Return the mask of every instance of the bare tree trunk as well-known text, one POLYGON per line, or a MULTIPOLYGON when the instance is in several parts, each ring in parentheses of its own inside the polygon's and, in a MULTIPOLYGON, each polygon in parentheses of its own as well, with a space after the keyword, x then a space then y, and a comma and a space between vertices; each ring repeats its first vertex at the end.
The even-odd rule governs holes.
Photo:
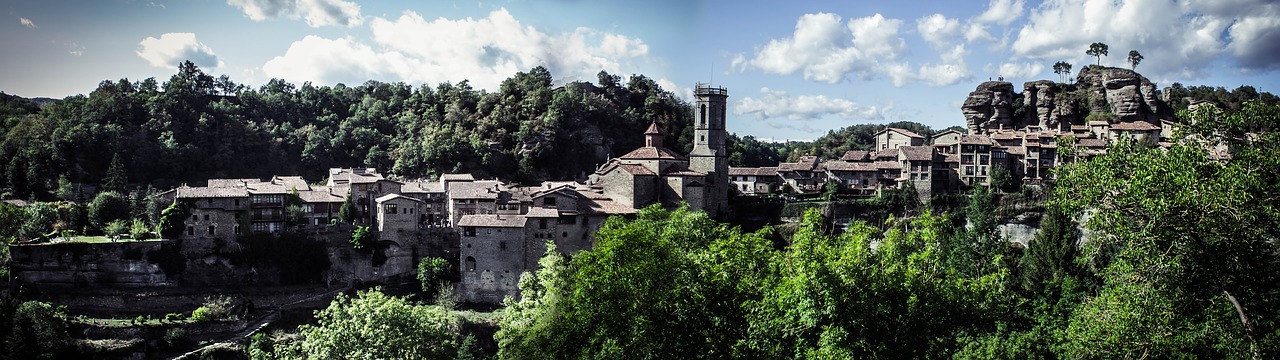
POLYGON ((1228 299, 1233 305, 1239 315, 1247 337, 1250 342, 1252 357, 1254 360, 1258 360, 1260 357, 1253 335, 1253 329, 1251 324, 1239 301, 1227 291, 1223 290, 1224 295, 1226 295, 1228 299))

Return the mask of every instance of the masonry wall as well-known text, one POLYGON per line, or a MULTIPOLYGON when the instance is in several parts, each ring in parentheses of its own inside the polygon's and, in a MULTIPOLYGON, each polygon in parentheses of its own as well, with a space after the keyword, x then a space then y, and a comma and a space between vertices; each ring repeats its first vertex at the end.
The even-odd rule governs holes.
POLYGON ((477 227, 474 235, 464 234, 460 239, 460 259, 459 266, 461 278, 457 294, 462 302, 499 304, 505 296, 517 294, 519 275, 526 269, 525 228, 516 228, 477 227))

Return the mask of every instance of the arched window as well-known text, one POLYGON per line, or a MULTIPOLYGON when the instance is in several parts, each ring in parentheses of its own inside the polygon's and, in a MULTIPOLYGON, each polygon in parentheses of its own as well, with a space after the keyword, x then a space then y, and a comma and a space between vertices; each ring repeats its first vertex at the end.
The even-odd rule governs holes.
POLYGON ((705 104, 701 104, 703 105, 700 105, 700 124, 704 126, 706 125, 707 115, 707 108, 705 104))
POLYGON ((474 272, 476 267, 476 261, 474 257, 472 257, 468 256, 465 261, 465 269, 468 271, 474 272))

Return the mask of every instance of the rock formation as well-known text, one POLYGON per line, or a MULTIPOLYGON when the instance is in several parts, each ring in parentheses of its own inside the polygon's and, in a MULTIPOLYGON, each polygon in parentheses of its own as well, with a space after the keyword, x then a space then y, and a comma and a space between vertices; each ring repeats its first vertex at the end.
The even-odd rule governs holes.
POLYGON ((1000 129, 1024 129, 1030 125, 1045 130, 1068 130, 1071 125, 1082 124, 1090 113, 1113 113, 1120 122, 1147 121, 1157 125, 1161 119, 1173 119, 1154 84, 1140 74, 1128 69, 1088 66, 1079 72, 1076 84, 1061 84, 1048 80, 1024 82, 1021 94, 1014 93, 1012 84, 1004 81, 992 81, 984 82, 971 92, 963 105, 962 110, 971 133, 980 134, 1000 129), (1015 118, 1015 105, 1012 101, 1020 101, 1022 113, 1015 118))
POLYGON ((976 133, 984 133, 988 130, 1011 127, 1013 87, 1011 83, 1003 81, 989 81, 980 84, 976 90, 970 93, 963 105, 962 110, 970 131, 976 133))

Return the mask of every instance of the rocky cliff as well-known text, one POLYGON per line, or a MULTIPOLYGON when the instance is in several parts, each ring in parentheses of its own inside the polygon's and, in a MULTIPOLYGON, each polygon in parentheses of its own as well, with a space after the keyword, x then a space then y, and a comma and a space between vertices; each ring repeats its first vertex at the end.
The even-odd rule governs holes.
POLYGON ((1034 126, 1044 129, 1068 130, 1070 125, 1083 125, 1090 114, 1114 114, 1110 118, 1120 122, 1145 121, 1158 124, 1160 120, 1173 118, 1171 109, 1161 99, 1155 84, 1140 74, 1128 69, 1094 66, 1088 66, 1080 71, 1074 84, 1064 84, 1046 80, 1029 81, 1023 84, 1021 93, 1015 93, 1013 84, 1005 81, 989 81, 981 84, 968 96, 961 110, 972 133, 984 133, 999 129, 1023 129, 1029 126, 1034 126))

